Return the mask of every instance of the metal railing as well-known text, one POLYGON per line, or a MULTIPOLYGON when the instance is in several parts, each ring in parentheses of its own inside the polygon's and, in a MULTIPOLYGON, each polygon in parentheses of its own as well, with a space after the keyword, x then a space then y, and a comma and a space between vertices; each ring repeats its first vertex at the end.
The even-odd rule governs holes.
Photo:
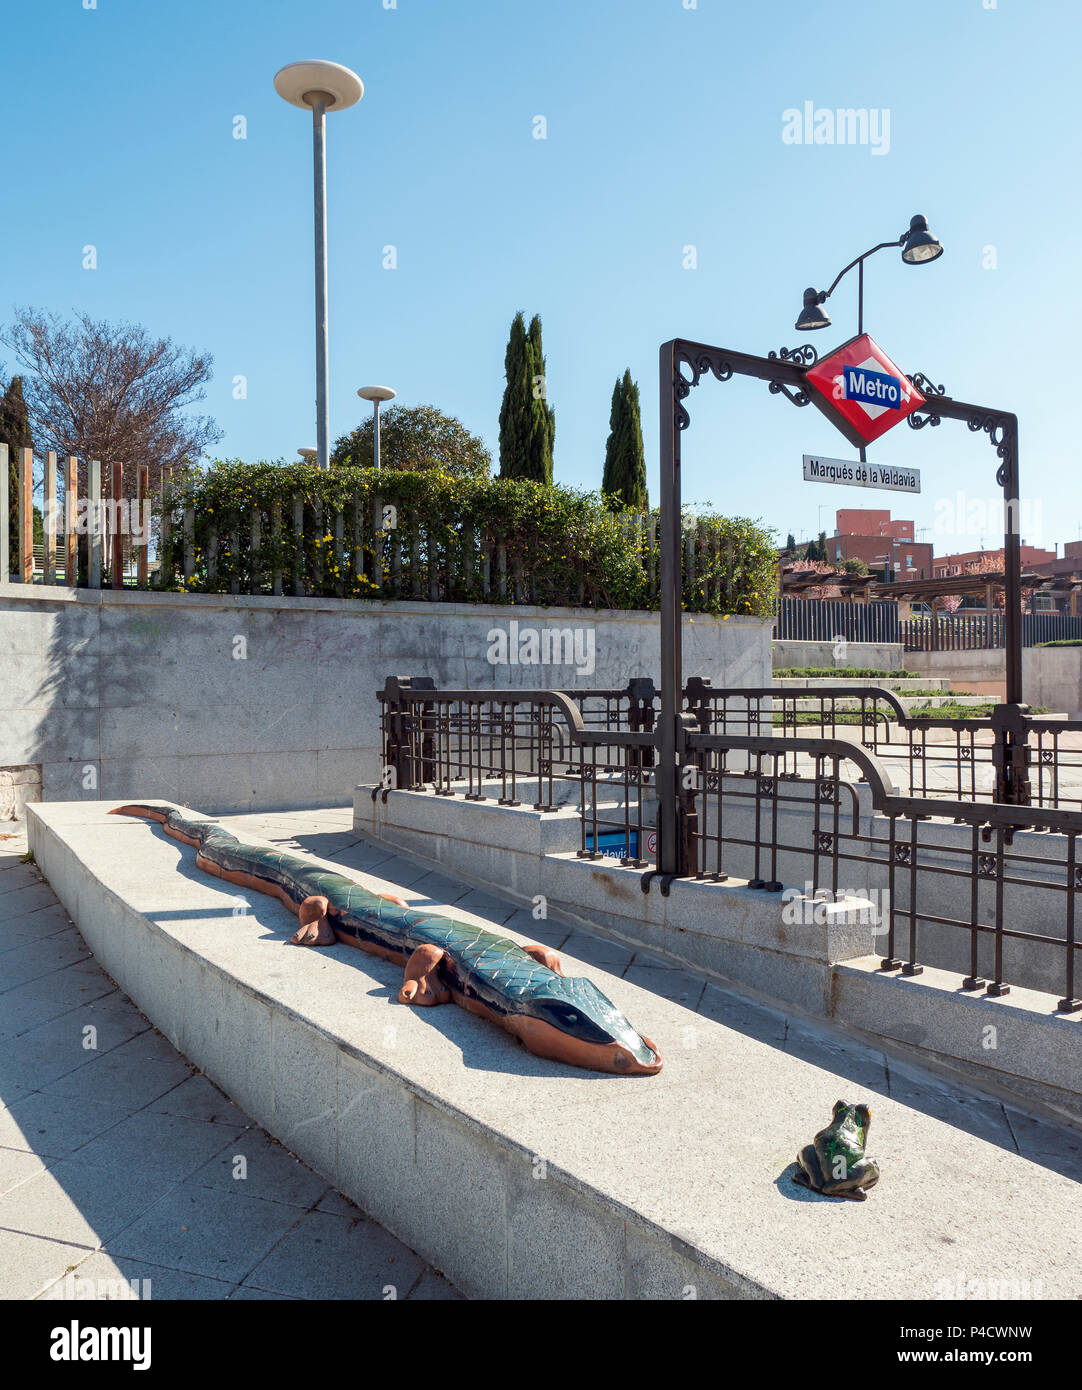
POLYGON ((1007 706, 994 706, 988 718, 947 718, 911 714, 908 702, 889 689, 874 686, 826 685, 799 689, 766 687, 714 689, 708 681, 692 677, 685 689, 686 704, 700 733, 767 734, 786 739, 817 737, 853 742, 883 758, 893 780, 915 796, 990 802, 1004 799, 996 794, 1001 782, 1005 746, 1016 753, 1015 773, 1026 787, 1025 804, 1054 809, 1082 809, 1082 721, 1034 716, 1007 706))
MULTIPOLYGON (((819 731, 812 737, 773 721, 772 690, 713 691, 705 681, 690 681, 678 763, 681 855, 688 877, 746 880, 750 888, 780 893, 784 883, 807 885, 810 897, 839 894, 845 872, 856 865, 861 897, 882 890, 883 969, 919 975, 923 962, 962 972, 960 944, 965 942, 964 988, 1002 996, 1016 982, 1063 991, 1057 1007, 1064 1013, 1082 1009, 1076 990, 1079 943, 1076 905, 1082 889, 1082 811, 1054 802, 1056 786, 1050 780, 1044 800, 1028 806, 969 797, 896 791, 883 752, 901 746, 916 767, 921 756, 888 739, 878 719, 866 729, 879 748, 819 731)), ((384 776, 373 797, 398 789, 432 788, 436 795, 575 814, 580 855, 646 868, 658 863, 656 691, 650 681, 633 682, 625 691, 438 690, 430 680, 391 678, 381 692, 384 776)), ((1058 776, 1054 742, 1060 724, 1028 719, 1026 733, 1035 740, 1036 765, 1058 776)), ((867 687, 856 696, 870 710, 904 710, 894 693, 867 687)), ((841 698, 824 689, 823 701, 841 698)))

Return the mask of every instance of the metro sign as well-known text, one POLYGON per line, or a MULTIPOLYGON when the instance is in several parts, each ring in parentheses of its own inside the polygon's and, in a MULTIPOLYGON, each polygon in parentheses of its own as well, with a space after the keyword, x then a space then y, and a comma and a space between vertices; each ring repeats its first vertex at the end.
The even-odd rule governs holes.
POLYGON ((805 379, 814 390, 811 399, 853 445, 859 447, 872 442, 924 404, 925 398, 867 334, 862 334, 846 343, 808 369, 805 379))

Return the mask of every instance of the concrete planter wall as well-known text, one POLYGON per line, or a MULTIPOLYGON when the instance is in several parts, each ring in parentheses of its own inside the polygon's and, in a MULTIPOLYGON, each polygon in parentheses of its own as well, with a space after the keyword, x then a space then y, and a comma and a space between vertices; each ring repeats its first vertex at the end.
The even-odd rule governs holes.
MULTIPOLYGON (((379 708, 376 693, 387 675, 431 676, 440 684, 483 689, 623 687, 632 675, 655 675, 660 669, 656 613, 449 604, 55 589, 0 584, 0 772, 17 768, 33 785, 23 799, 74 800, 132 797, 165 798, 211 812, 350 804, 355 784, 378 776, 379 708), (524 630, 567 629, 579 634, 579 661, 561 665, 492 664, 488 658, 494 630, 510 634, 512 621, 524 630)), ((770 680, 770 624, 751 618, 718 619, 696 615, 685 618, 685 674, 700 674, 718 685, 762 686, 770 680)))

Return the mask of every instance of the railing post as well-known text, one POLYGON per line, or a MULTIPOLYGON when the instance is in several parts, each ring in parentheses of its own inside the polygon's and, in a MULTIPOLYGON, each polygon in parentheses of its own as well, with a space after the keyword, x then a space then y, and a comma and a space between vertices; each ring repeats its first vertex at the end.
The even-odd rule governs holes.
POLYGON ((22 583, 32 584, 34 575, 33 540, 33 455, 31 447, 23 447, 20 452, 18 527, 20 555, 19 560, 19 575, 22 583))
POLYGON ((89 460, 88 468, 88 584, 91 589, 100 589, 102 580, 102 509, 101 486, 101 464, 99 460, 89 460))
POLYGON ((0 583, 8 583, 10 576, 9 532, 10 498, 9 453, 8 444, 0 443, 0 583))
POLYGON ((75 587, 78 579, 77 495, 78 491, 78 460, 73 454, 67 457, 65 480, 65 582, 68 587, 75 587))
POLYGON ((147 510, 145 505, 149 496, 149 465, 143 464, 137 466, 137 497, 136 501, 139 531, 139 539, 136 549, 137 585, 139 589, 147 589, 148 582, 149 515, 144 515, 147 510))
POLYGON ((110 491, 111 509, 111 584, 114 589, 122 589, 124 581, 123 566, 123 531, 120 523, 123 492, 123 464, 115 461, 111 467, 111 487, 110 491))
POLYGON ((661 589, 660 600, 660 699, 659 760, 656 772, 658 799, 657 871, 666 875, 678 875, 682 872, 679 815, 678 721, 682 689, 681 617, 681 523, 680 448, 675 405, 677 364, 674 341, 662 345, 659 358, 660 436, 661 589))
POLYGON ((47 585, 54 585, 56 572, 56 507, 57 497, 56 474, 57 454, 49 450, 46 457, 43 491, 43 582, 47 585))

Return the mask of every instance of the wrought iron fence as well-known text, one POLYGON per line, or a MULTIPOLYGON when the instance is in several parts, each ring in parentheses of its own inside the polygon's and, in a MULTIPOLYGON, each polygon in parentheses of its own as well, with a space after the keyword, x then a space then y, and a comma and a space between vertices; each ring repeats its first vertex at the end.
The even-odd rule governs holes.
MULTIPOLYGON (((773 735, 788 740, 815 737, 854 742, 881 757, 892 781, 914 796, 991 802, 999 800, 1005 732, 1017 733, 1022 777, 1028 789, 1026 804, 1041 807, 1082 810, 1082 721, 1032 716, 997 705, 987 718, 948 718, 911 714, 908 702, 893 691, 876 686, 826 685, 797 689, 767 687, 714 689, 709 682, 693 676, 685 688, 685 701, 700 733, 773 735)), ((797 771, 797 754, 792 750, 789 764, 797 771)))
MULTIPOLYGON (((1078 961, 1077 901, 1082 890, 1081 811, 1056 802, 1054 780, 1036 805, 1014 805, 962 795, 894 790, 887 764, 888 751, 899 745, 914 768, 926 764, 911 742, 893 743, 903 721, 860 723, 872 746, 827 726, 810 736, 785 720, 783 710, 796 693, 757 690, 713 691, 706 681, 688 682, 679 762, 681 856, 689 876, 714 879, 741 878, 753 889, 780 893, 785 885, 805 884, 810 900, 839 893, 849 868, 863 891, 882 891, 882 969, 918 975, 926 963, 963 973, 962 988, 1006 995, 1011 978, 1061 991, 1060 1012, 1082 1010, 1076 992, 1078 961), (772 698, 782 703, 783 723, 773 725, 772 698)), ((657 862, 657 691, 647 679, 620 690, 575 691, 436 689, 431 681, 389 678, 381 692, 384 778, 373 794, 428 787, 441 796, 570 813, 578 819, 579 854, 648 869, 657 862)), ((1038 770, 1060 777, 1055 744, 1059 723, 1028 719, 1038 770)), ((857 694, 864 712, 905 711, 895 693, 868 687, 857 694)), ((946 725, 979 724, 989 733, 992 721, 940 721, 946 725)), ((824 707, 839 693, 819 690, 824 707)))
POLYGON ((837 641, 840 637, 851 642, 898 643, 902 640, 897 601, 885 600, 862 603, 849 600, 797 598, 784 595, 779 598, 774 631, 777 640, 837 641))
MULTIPOLYGON (((969 650, 1004 648, 1006 644, 1006 623, 1002 612, 987 613, 958 612, 952 615, 938 615, 933 618, 907 619, 901 622, 899 639, 906 651, 969 650)), ((1082 638, 1082 617, 1063 613, 1024 612, 1021 616, 1021 631, 1022 645, 1028 647, 1055 640, 1082 638)))

